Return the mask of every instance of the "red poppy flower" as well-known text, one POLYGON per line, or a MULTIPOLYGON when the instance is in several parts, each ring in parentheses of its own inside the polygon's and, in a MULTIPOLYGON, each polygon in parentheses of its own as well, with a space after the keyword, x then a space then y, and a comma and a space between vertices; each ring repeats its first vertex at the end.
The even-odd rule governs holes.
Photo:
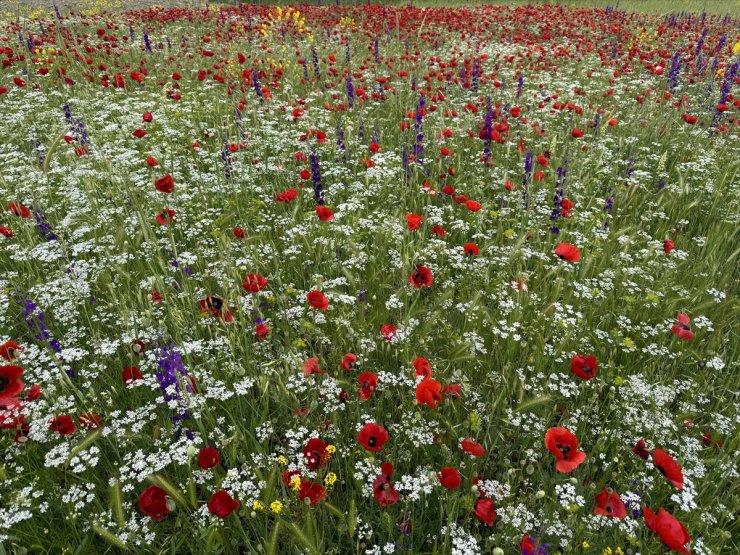
POLYGON ((575 128, 571 131, 572 138, 581 138, 584 136, 584 132, 581 129, 575 128))
POLYGON ((133 381, 143 379, 143 376, 137 367, 133 366, 129 366, 122 371, 121 377, 124 383, 128 384, 133 381))
POLYGON ((202 313, 209 313, 213 318, 220 319, 227 323, 231 323, 235 320, 232 314, 227 308, 223 299, 217 296, 209 296, 204 299, 199 301, 200 308, 202 313))
POLYGON ((10 397, 14 397, 24 389, 25 385, 21 380, 23 373, 23 368, 16 365, 6 365, 4 366, 0 366, 0 398, 10 397))
POLYGON ((597 363, 595 355, 577 355, 572 357, 571 362, 571 371, 580 378, 587 380, 594 378, 597 374, 597 363))
POLYGON ((81 426, 89 430, 96 430, 101 428, 102 417, 95 413, 83 413, 78 416, 79 422, 81 426))
POLYGON ((136 355, 142 355, 146 350, 146 345, 142 340, 136 339, 131 342, 130 348, 132 352, 136 355))
POLYGON ((463 246, 464 251, 466 255, 473 256, 477 256, 479 253, 479 248, 477 244, 475 243, 465 243, 463 246))
POLYGON ((148 134, 147 130, 141 129, 136 129, 136 130, 132 132, 132 135, 137 138, 142 138, 148 134))
POLYGON ((75 424, 71 417, 67 415, 61 415, 56 417, 50 422, 49 427, 50 430, 59 434, 63 436, 73 434, 77 429, 75 424))
POLYGON ((12 202, 7 205, 7 210, 11 212, 15 216, 23 218, 29 218, 31 215, 30 209, 24 205, 17 202, 12 202))
POLYGON ((646 443, 645 439, 641 438, 635 445, 632 449, 632 452, 645 460, 647 460, 649 456, 649 452, 646 447, 646 443))
POLYGON ((690 324, 691 318, 687 315, 683 313, 679 313, 676 318, 678 322, 678 325, 673 325, 671 329, 672 333, 678 337, 682 340, 687 341, 693 340, 695 336, 694 332, 690 330, 690 324))
POLYGON ((675 245, 674 241, 669 239, 663 241, 663 249, 664 253, 668 254, 674 249, 675 245))
POLYGON ((459 472, 456 468, 452 467, 444 467, 437 475, 439 479, 442 486, 449 490, 453 490, 460 486, 462 480, 461 476, 459 472))
POLYGON ((432 408, 436 408, 438 403, 442 401, 441 390, 442 387, 440 383, 432 378, 426 378, 416 386, 416 398, 418 404, 425 404, 432 408))
POLYGON ((166 225, 170 224, 175 219, 176 211, 172 209, 164 208, 156 215, 155 220, 159 225, 166 225))
POLYGON ((416 271, 412 273, 409 279, 409 283, 416 288, 427 287, 427 288, 431 286, 433 282, 433 274, 431 270, 427 267, 421 265, 417 265, 416 271))
POLYGON ((694 125, 698 120, 698 117, 694 115, 690 114, 684 114, 683 113, 682 118, 686 123, 694 125))
POLYGON ((496 513, 493 500, 489 498, 483 498, 476 501, 475 506, 475 514, 476 518, 489 526, 493 526, 493 522, 496 516, 496 513))
POLYGON ((526 535, 521 539, 520 545, 521 555, 540 555, 542 552, 540 548, 540 543, 533 536, 526 535))
POLYGON ((314 507, 319 502, 327 497, 327 490, 322 486, 320 484, 305 480, 301 480, 298 492, 298 496, 303 502, 308 504, 310 507, 314 507))
POLYGON ((560 216, 566 218, 570 217, 570 211, 574 208, 574 204, 570 199, 564 198, 561 203, 560 212, 560 216))
POLYGON ((405 217, 407 224, 407 230, 412 231, 417 230, 420 226, 425 216, 411 213, 406 215, 405 217))
POLYGON ((442 394, 447 397, 454 399, 459 399, 461 391, 461 386, 457 384, 450 384, 446 385, 442 388, 442 394))
POLYGON ((576 263, 580 261, 581 257, 579 249, 575 245, 568 243, 561 243, 557 245, 555 251, 555 255, 562 259, 572 263, 576 263))
POLYGON ((428 360, 422 357, 418 357, 412 362, 415 369, 414 377, 418 377, 420 376, 426 379, 432 377, 432 369, 430 364, 428 360))
POLYGON ((220 461, 220 455, 219 451, 215 448, 211 447, 207 447, 200 449, 197 459, 197 463, 200 468, 204 470, 210 469, 218 465, 220 461))
POLYGON ((162 521, 164 516, 168 515, 170 511, 169 506, 171 502, 165 491, 157 486, 152 485, 139 494, 139 510, 147 516, 157 521, 162 521))
POLYGON ((392 324, 386 324, 382 326, 380 331, 382 336, 388 341, 393 341, 396 332, 398 328, 392 324))
POLYGON ((660 536, 662 542, 670 549, 679 553, 690 555, 690 551, 685 546, 691 539, 684 525, 664 509, 660 508, 657 515, 647 507, 643 507, 642 510, 646 525, 649 529, 660 536))
POLYGON ((399 500, 399 495, 390 481, 393 473, 393 465, 390 463, 381 463, 381 473, 373 480, 373 491, 376 502, 382 507, 383 507, 395 504, 399 500))
POLYGON ((148 293, 153 303, 158 303, 163 301, 163 296, 158 291, 154 290, 153 290, 148 293))
POLYGON ((159 165, 158 161, 153 157, 152 156, 148 156, 146 159, 146 163, 151 167, 155 167, 159 165))
POLYGON ((375 143, 371 143, 369 146, 369 148, 372 153, 376 153, 380 151, 381 150, 381 146, 379 144, 375 143))
POLYGON ((260 323, 255 326, 255 332, 259 340, 263 340, 269 335, 270 331, 268 325, 264 323, 260 323))
POLYGON ((318 438, 310 438, 306 444, 303 450, 304 461, 307 467, 311 470, 317 470, 325 466, 331 458, 331 454, 328 449, 328 444, 318 438))
POLYGON ((292 188, 290 188, 277 194, 274 199, 275 202, 282 202, 288 204, 298 196, 298 191, 292 188))
POLYGON ((13 231, 7 227, 5 226, 0 225, 0 234, 6 237, 7 238, 13 237, 14 235, 13 231))
POLYGON ((438 236, 440 237, 444 237, 448 234, 447 233, 441 226, 437 225, 435 225, 433 229, 433 234, 438 236))
POLYGON ((15 397, 0 397, 0 429, 13 429, 23 424, 25 418, 21 413, 23 406, 23 402, 15 397))
POLYGON ((251 273, 247 274, 243 281, 242 287, 247 291, 253 293, 259 292, 265 288, 268 284, 268 280, 262 276, 258 274, 251 273))
POLYGON ((165 194, 169 194, 173 191, 174 187, 174 181, 171 175, 168 174, 154 181, 156 190, 165 194))
POLYGON ((314 308, 322 311, 326 311, 329 306, 329 301, 327 297, 317 290, 313 290, 307 294, 307 300, 310 306, 314 308))
POLYGON ((461 446, 462 450, 473 457, 482 457, 486 452, 483 446, 472 439, 465 439, 461 441, 461 446))
POLYGON ((682 472, 682 466, 677 463, 674 458, 665 451, 661 449, 655 449, 653 452, 653 461, 655 465, 666 478, 672 484, 678 489, 682 489, 684 480, 682 472))
POLYGON ((308 376, 314 374, 324 374, 325 372, 319 369, 319 359, 313 357, 308 359, 303 363, 303 367, 304 375, 308 376))
POLYGON ((545 447, 557 458, 556 469, 559 472, 568 473, 572 471, 585 461, 586 457, 585 453, 577 450, 579 443, 575 435, 565 428, 561 427, 553 427, 548 430, 545 435, 545 447))
POLYGON ((378 381, 377 375, 372 372, 364 372, 358 376, 358 382, 360 386, 358 397, 361 400, 366 400, 370 398, 377 387, 378 381))
POLYGON ((220 490, 213 494, 208 503, 208 509, 209 513, 217 516, 222 519, 225 518, 235 510, 239 508, 240 504, 239 502, 232 498, 230 494, 224 490, 220 490))
POLYGON ((334 219, 334 214, 331 209, 325 206, 316 206, 315 211, 320 220, 325 221, 329 221, 334 219))
POLYGON ((352 371, 357 360, 357 356, 353 353, 347 353, 342 357, 341 364, 342 369, 347 372, 352 371))
POLYGON ((300 171, 300 178, 305 181, 311 178, 311 173, 309 170, 305 169, 300 171))
POLYGON ((627 516, 627 512, 625 504, 621 499, 618 493, 610 488, 604 488, 600 493, 595 496, 596 505, 594 510, 594 514, 622 519, 627 516))
POLYGON ((152 122, 153 120, 153 114, 150 112, 144 112, 142 116, 142 121, 148 123, 152 122))
POLYGON ((233 228, 233 236, 238 239, 244 239, 247 235, 247 233, 245 229, 241 227, 238 226, 233 228))
POLYGON ((477 201, 470 199, 472 200, 467 200, 465 204, 467 209, 472 212, 476 212, 480 210, 482 207, 481 203, 477 201))
POLYGON ((388 440, 389 436, 387 430, 383 427, 375 423, 366 423, 356 437, 358 441, 366 450, 376 452, 380 451, 388 440))
POLYGON ((31 387, 26 393, 25 398, 28 401, 33 401, 41 397, 43 393, 42 389, 40 385, 36 384, 31 387))

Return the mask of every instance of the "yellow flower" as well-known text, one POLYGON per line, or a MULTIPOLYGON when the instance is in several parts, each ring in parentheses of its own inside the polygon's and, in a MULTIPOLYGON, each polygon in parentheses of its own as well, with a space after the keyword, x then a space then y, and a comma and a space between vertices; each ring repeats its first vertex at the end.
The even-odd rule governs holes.
POLYGON ((281 455, 278 457, 278 461, 281 465, 285 466, 286 464, 287 466, 288 460, 285 456, 281 455))
POLYGON ((326 475, 324 481, 327 486, 332 486, 337 480, 337 476, 335 473, 331 472, 326 475))
POLYGON ((301 481, 300 477, 296 476, 293 476, 290 481, 289 484, 292 489, 296 491, 300 489, 301 485, 301 481))
POLYGON ((733 55, 737 55, 740 54, 740 41, 733 46, 732 51, 733 55))
POLYGON ((336 447, 335 446, 330 444, 331 445, 327 445, 326 450, 329 453, 333 455, 336 451, 336 447))
POLYGON ((264 510, 265 506, 264 505, 261 501, 257 500, 253 503, 253 510, 264 510))
POLYGON ((590 545, 587 541, 583 541, 582 543, 582 547, 583 549, 587 549, 591 546, 590 545))
POLYGON ((270 505, 270 509, 275 513, 279 513, 282 511, 283 505, 279 500, 274 500, 270 505))

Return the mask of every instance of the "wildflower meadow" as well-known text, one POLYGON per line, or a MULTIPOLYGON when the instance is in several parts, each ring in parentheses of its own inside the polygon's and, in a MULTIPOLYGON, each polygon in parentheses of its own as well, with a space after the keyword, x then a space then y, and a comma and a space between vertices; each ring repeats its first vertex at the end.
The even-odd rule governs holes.
POLYGON ((78 10, 67 4, 0 14, 0 555, 137 553, 168 554, 451 554, 540 555, 735 554, 740 552, 738 285, 740 262, 740 14, 693 11, 637 13, 614 6, 590 8, 552 3, 440 6, 334 2, 306 5, 228 4, 98 8, 78 10))

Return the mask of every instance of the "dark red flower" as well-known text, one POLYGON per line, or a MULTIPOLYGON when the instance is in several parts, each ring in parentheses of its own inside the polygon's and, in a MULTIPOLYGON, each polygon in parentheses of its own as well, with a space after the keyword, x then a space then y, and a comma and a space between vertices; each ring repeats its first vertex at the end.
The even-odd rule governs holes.
POLYGON ((155 217, 155 221, 160 225, 167 225, 173 222, 175 218, 176 212, 175 210, 167 208, 163 208, 155 217))
POLYGON ((328 444, 318 438, 310 438, 304 447, 303 452, 305 466, 311 470, 317 470, 325 466, 331 458, 331 454, 328 448, 328 444))
POLYGON ((171 504, 170 499, 164 490, 156 486, 152 485, 139 494, 139 510, 146 515, 157 521, 162 521, 164 516, 170 513, 169 505, 171 504))
POLYGON ((570 199, 564 198, 561 203, 560 212, 560 216, 566 218, 570 217, 570 211, 574 208, 574 204, 570 199))
POLYGON ((292 188, 290 188, 277 194, 274 199, 275 202, 282 202, 288 204, 298 196, 298 191, 292 188))
POLYGON ((14 236, 14 235, 13 231, 9 228, 5 226, 0 225, 0 234, 7 238, 10 238, 14 236))
POLYGON ((218 465, 220 461, 220 455, 219 451, 215 448, 211 447, 207 447, 200 449, 197 459, 197 463, 200 468, 204 470, 210 469, 218 465))
POLYGON ((476 501, 475 506, 475 515, 477 519, 489 526, 493 526, 493 522, 496 516, 496 513, 493 500, 489 498, 481 498, 476 501))
POLYGON ((364 372, 358 376, 358 382, 360 386, 358 397, 361 400, 366 400, 370 398, 377 387, 378 381, 377 375, 372 372, 364 372))
POLYGON ((625 504, 621 499, 618 493, 610 488, 604 488, 600 493, 595 496, 596 505, 594 510, 594 514, 622 519, 627 516, 627 512, 625 504))
POLYGON ((247 291, 253 293, 259 292, 267 286, 268 280, 262 276, 258 274, 249 273, 251 274, 247 274, 243 281, 242 287, 247 291))
POLYGON ((577 355, 572 357, 571 362, 571 371, 580 378, 587 380, 594 378, 597 374, 597 363, 595 355, 577 355))
POLYGON ((409 279, 409 283, 416 288, 427 287, 427 288, 431 286, 433 282, 433 274, 431 270, 427 267, 421 265, 417 265, 416 271, 412 273, 409 279))
POLYGON ((41 386, 35 383, 26 393, 25 398, 28 401, 33 401, 41 397, 43 393, 41 386))
POLYGON ((555 255, 562 259, 572 263, 576 263, 580 261, 581 257, 579 249, 575 245, 568 243, 561 243, 557 245, 555 251, 555 255))
POLYGON ((436 408, 438 403, 442 401, 441 391, 442 387, 439 381, 432 378, 426 378, 416 386, 416 398, 418 404, 424 404, 432 408, 436 408))
POLYGON ((390 481, 393 473, 393 464, 385 462, 381 464, 381 473, 373 480, 373 491, 376 502, 382 507, 383 507, 395 504, 399 500, 399 495, 390 481))
POLYGON ((136 339, 131 342, 130 348, 132 352, 136 355, 142 355, 146 350, 146 345, 142 340, 136 339))
POLYGON ((461 476, 459 472, 456 468, 452 467, 445 467, 438 473, 438 477, 442 486, 449 490, 453 490, 460 486, 462 480, 461 476))
POLYGON ((148 293, 153 303, 158 303, 163 301, 163 296, 158 291, 154 290, 153 290, 148 293))
POLYGON ((679 313, 676 318, 678 322, 678 325, 673 325, 671 329, 672 333, 678 337, 682 340, 687 341, 693 340, 695 336, 694 332, 690 328, 690 324, 691 318, 687 315, 683 313, 679 313))
POLYGON ((145 112, 142 116, 142 121, 148 123, 152 122, 153 120, 153 114, 150 112, 145 112))
POLYGON ((154 181, 156 190, 165 194, 170 194, 173 190, 175 185, 172 176, 168 174, 154 181))
POLYGON ((327 490, 322 486, 320 484, 305 480, 301 480, 298 492, 298 497, 305 503, 312 507, 327 497, 327 490))
POLYGON ((220 319, 227 323, 231 323, 235 320, 232 314, 227 308, 223 299, 217 296, 209 296, 204 299, 199 301, 200 308, 202 313, 209 313, 213 318, 220 319))
POLYGON ((454 400, 459 398, 461 393, 461 386, 457 384, 451 384, 445 385, 442 389, 442 394, 447 397, 449 397, 454 400))
POLYGON ((575 128, 571 131, 572 138, 581 138, 584 136, 584 132, 581 129, 575 128))
POLYGON ((235 510, 239 508, 240 504, 239 502, 232 498, 230 494, 224 490, 220 490, 213 494, 208 503, 208 510, 210 514, 215 515, 222 519, 225 518, 235 510))
POLYGON ((357 360, 357 356, 353 353, 347 353, 342 357, 341 364, 342 369, 347 372, 352 371, 357 360))
POLYGON ((679 491, 683 486, 684 478, 682 472, 682 466, 677 463, 674 458, 665 451, 661 449, 655 449, 653 452, 653 461, 655 465, 671 484, 673 484, 679 491))
POLYGON ((263 323, 260 323, 255 326, 255 332, 259 340, 263 340, 270 334, 270 330, 267 324, 263 323))
POLYGON ((29 218, 31 215, 30 209, 24 205, 17 202, 12 202, 7 205, 7 210, 11 212, 15 216, 23 218, 29 218))
POLYGON ((475 212, 479 211, 482 207, 481 203, 477 201, 471 199, 466 201, 466 207, 469 211, 474 212, 475 212))
POLYGON ((660 508, 657 515, 647 507, 643 507, 642 509, 646 525, 649 529, 660 536, 662 542, 670 549, 679 553, 690 555, 690 551, 684 546, 690 542, 690 537, 684 525, 664 509, 660 508))
POLYGON ((674 241, 669 239, 665 239, 663 243, 663 249, 664 253, 668 254, 674 249, 675 245, 674 241))
POLYGON ((136 129, 136 130, 132 132, 132 135, 137 138, 142 138, 148 134, 147 130, 141 129, 136 129))
POLYGON ((5 365, 0 367, 0 398, 10 397, 14 397, 24 390, 25 384, 21 380, 23 373, 23 368, 16 365, 5 365))
POLYGON ((158 161, 153 157, 152 156, 148 156, 146 159, 146 163, 151 167, 155 167, 159 165, 158 161))
POLYGON ((73 434, 77 428, 74 422, 70 416, 66 415, 61 415, 56 417, 50 422, 49 427, 50 430, 64 436, 73 434))
POLYGON ((233 236, 238 239, 244 239, 247 235, 247 233, 245 229, 241 227, 238 226, 233 228, 233 236))
POLYGON ((444 237, 448 234, 447 233, 441 226, 437 225, 435 225, 433 229, 433 234, 438 236, 440 237, 444 237))
POLYGON ((585 461, 586 457, 585 453, 577 450, 579 444, 575 435, 565 428, 561 427, 555 427, 548 429, 545 435, 545 447, 557 458, 556 469, 559 472, 568 473, 572 471, 585 461))
POLYGON ((329 301, 327 297, 317 290, 313 290, 307 294, 307 300, 310 306, 314 308, 322 311, 326 311, 329 306, 329 301))
POLYGON ((358 441, 366 450, 376 452, 380 451, 388 440, 389 436, 387 431, 384 427, 380 426, 375 423, 366 423, 356 437, 358 441))
POLYGON ((468 438, 461 441, 461 446, 462 450, 473 457, 481 457, 485 454, 485 450, 483 446, 472 439, 468 438))
POLYGON ((645 439, 641 438, 635 445, 632 449, 632 452, 637 455, 646 460, 647 460, 649 456, 649 452, 646 447, 646 443, 645 439))
POLYGON ((325 206, 316 206, 315 211, 320 220, 325 221, 329 221, 334 219, 334 214, 331 209, 325 206))
POLYGON ((129 383, 133 381, 143 379, 143 376, 137 367, 133 366, 129 366, 122 371, 121 377, 124 383, 129 383))

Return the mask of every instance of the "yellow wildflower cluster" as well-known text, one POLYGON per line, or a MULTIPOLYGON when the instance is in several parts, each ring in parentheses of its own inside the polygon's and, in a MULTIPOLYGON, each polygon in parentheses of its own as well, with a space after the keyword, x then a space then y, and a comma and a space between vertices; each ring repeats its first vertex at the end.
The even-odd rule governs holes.
POLYGON ((306 33, 305 24, 305 19, 301 14, 299 10, 289 7, 285 10, 281 7, 277 7, 275 12, 269 12, 267 21, 260 24, 260 32, 263 36, 267 36, 276 28, 281 32, 294 31, 301 34, 306 33))
POLYGON ((336 483, 337 479, 337 475, 335 473, 331 472, 325 476, 324 481, 325 485, 328 486, 332 486, 336 483))
POLYGON ((607 547, 602 551, 602 555, 625 555, 624 551, 619 547, 617 547, 614 549, 610 548, 612 547, 607 547))

